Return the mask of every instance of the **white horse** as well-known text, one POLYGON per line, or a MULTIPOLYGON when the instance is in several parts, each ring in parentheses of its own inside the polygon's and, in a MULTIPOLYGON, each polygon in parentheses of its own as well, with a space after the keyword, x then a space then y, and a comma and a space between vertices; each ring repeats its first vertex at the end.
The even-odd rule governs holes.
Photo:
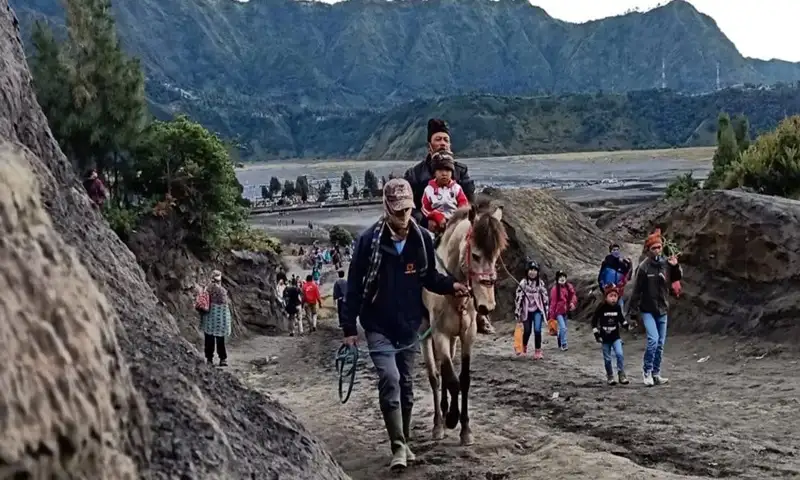
POLYGON ((472 350, 477 333, 477 314, 486 315, 496 308, 494 288, 497 280, 496 262, 508 245, 508 237, 502 221, 502 207, 497 207, 493 211, 487 202, 483 207, 473 206, 455 211, 436 251, 439 261, 445 263, 436 267, 452 275, 471 289, 471 297, 462 299, 437 295, 425 290, 423 294, 423 300, 429 312, 431 333, 423 343, 423 353, 434 398, 435 410, 432 434, 434 440, 443 439, 443 413, 447 412, 444 424, 452 430, 460 421, 461 427, 460 437, 461 445, 471 445, 474 441, 469 423, 468 398, 470 383, 470 366, 472 350), (459 376, 455 374, 453 360, 457 339, 461 344, 461 370, 459 376), (459 409, 459 394, 461 394, 461 405, 459 409))

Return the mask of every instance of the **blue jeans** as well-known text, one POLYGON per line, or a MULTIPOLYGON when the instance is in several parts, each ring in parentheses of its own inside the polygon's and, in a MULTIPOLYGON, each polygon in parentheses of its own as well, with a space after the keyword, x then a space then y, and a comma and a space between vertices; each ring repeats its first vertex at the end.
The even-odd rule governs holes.
POLYGON ((558 323, 558 336, 557 336, 559 347, 567 347, 567 319, 565 315, 557 315, 556 319, 558 323))
POLYGON ((656 317, 652 314, 648 313, 642 313, 642 322, 646 331, 647 339, 647 343, 643 359, 643 370, 644 374, 651 373, 654 375, 659 375, 661 370, 662 357, 666 338, 668 317, 665 315, 656 317))
POLYGON ((614 374, 612 366, 612 353, 616 356, 617 373, 624 372, 624 364, 623 345, 621 339, 617 339, 612 343, 602 343, 602 350, 605 370, 607 375, 611 376, 614 374))
POLYGON ((533 312, 529 312, 527 318, 523 322, 524 333, 523 334, 523 344, 526 348, 531 335, 531 330, 533 330, 534 336, 535 349, 541 349, 542 334, 543 316, 539 310, 533 312))

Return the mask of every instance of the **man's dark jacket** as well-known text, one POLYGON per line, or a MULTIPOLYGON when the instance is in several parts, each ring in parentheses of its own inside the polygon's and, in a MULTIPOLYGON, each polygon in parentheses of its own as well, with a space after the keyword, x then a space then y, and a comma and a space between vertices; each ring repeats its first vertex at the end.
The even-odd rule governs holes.
MULTIPOLYGON (((434 173, 431 168, 431 158, 429 154, 425 159, 406 171, 404 177, 410 184, 412 188, 414 197, 415 208, 412 214, 417 223, 422 226, 427 227, 427 220, 421 212, 422 202, 424 191, 430 180, 434 178, 434 173)), ((462 188, 467 198, 471 204, 475 202, 475 183, 469 176, 468 171, 468 167, 462 163, 456 161, 455 165, 453 178, 462 188)))
POLYGON ((670 285, 674 282, 682 279, 682 268, 678 265, 670 265, 664 258, 654 259, 647 258, 638 266, 633 295, 630 302, 634 312, 638 309, 639 313, 648 313, 656 317, 668 314, 668 301, 670 285))
POLYGON ((389 231, 385 229, 378 246, 381 250, 382 258, 377 277, 369 293, 364 291, 364 285, 372 259, 372 242, 376 224, 364 231, 357 240, 347 278, 348 283, 344 308, 344 317, 341 321, 344 336, 355 336, 357 332, 356 322, 358 316, 364 331, 380 333, 398 345, 405 345, 415 340, 424 314, 422 295, 423 287, 435 293, 443 295, 453 294, 455 279, 437 272, 432 239, 428 230, 411 228, 402 252, 398 255, 389 231))

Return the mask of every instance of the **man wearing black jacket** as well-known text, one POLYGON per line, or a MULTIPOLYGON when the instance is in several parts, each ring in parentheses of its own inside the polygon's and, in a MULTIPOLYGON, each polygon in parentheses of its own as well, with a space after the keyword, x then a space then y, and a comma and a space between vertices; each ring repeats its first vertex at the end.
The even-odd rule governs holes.
MULTIPOLYGON (((412 214, 418 225, 427 228, 427 220, 421 212, 422 200, 425 188, 434 175, 431 163, 431 157, 432 153, 442 148, 450 149, 450 139, 449 128, 444 120, 431 118, 428 122, 427 129, 428 153, 425 159, 406 171, 404 177, 410 184, 412 188, 415 207, 412 214)), ((467 166, 457 161, 454 165, 453 180, 460 185, 471 204, 475 202, 475 183, 469 176, 467 166)))
MULTIPOLYGON (((444 148, 450 149, 451 144, 449 128, 444 120, 432 118, 428 120, 427 131, 428 154, 425 159, 406 171, 403 178, 408 181, 412 188, 415 207, 412 212, 412 216, 418 225, 428 228, 427 219, 421 212, 422 202, 425 188, 434 175, 431 163, 431 155, 438 150, 444 148)), ((468 175, 468 166, 455 160, 454 165, 453 180, 460 185, 470 203, 475 203, 475 183, 468 175)), ((478 315, 478 332, 484 334, 494 334, 494 329, 487 316, 478 315)))

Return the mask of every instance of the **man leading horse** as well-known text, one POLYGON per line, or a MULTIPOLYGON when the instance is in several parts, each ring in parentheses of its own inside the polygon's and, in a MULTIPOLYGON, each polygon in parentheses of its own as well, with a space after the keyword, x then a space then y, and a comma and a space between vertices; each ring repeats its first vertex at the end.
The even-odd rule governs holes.
MULTIPOLYGON (((432 166, 431 157, 433 153, 441 149, 451 150, 451 141, 449 128, 444 120, 432 118, 427 123, 427 136, 428 152, 426 158, 405 172, 404 177, 411 186, 413 193, 414 208, 412 215, 418 225, 428 228, 427 220, 421 211, 425 188, 433 177, 434 173, 432 166)), ((453 180, 461 186, 470 204, 475 204, 475 182, 469 177, 468 166, 456 160, 453 171, 453 180)), ((484 334, 494 334, 494 329, 486 315, 478 315, 478 332, 484 334)))
POLYGON ((390 467, 394 470, 403 469, 414 457, 407 444, 410 435, 413 400, 413 369, 416 355, 419 351, 418 333, 424 314, 422 293, 424 288, 437 294, 467 296, 470 290, 450 276, 437 272, 433 243, 430 232, 410 219, 413 203, 411 186, 405 179, 393 179, 386 183, 383 192, 384 215, 377 222, 362 233, 357 240, 349 269, 344 318, 341 322, 345 345, 354 346, 357 341, 357 317, 364 330, 371 357, 378 374, 379 403, 391 445, 392 457, 390 467))

